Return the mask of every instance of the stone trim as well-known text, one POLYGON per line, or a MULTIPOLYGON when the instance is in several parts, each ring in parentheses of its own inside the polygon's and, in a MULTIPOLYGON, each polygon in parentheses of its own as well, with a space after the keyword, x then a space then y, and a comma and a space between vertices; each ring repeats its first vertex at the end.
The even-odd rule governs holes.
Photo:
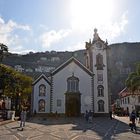
POLYGON ((51 74, 51 81, 50 94, 50 113, 52 113, 53 107, 53 83, 54 85, 53 80, 53 76, 51 74))
POLYGON ((61 65, 56 69, 52 72, 52 75, 54 75, 65 67, 72 62, 72 61, 76 64, 82 69, 86 72, 91 76, 94 74, 89 70, 80 62, 76 59, 77 58, 72 57, 71 58, 61 65))
POLYGON ((50 86, 51 84, 51 83, 47 77, 43 74, 42 74, 31 84, 34 85, 43 78, 50 86))
POLYGON ((94 113, 94 77, 92 76, 91 80, 91 84, 92 90, 91 88, 92 92, 92 108, 93 106, 92 110, 94 113))

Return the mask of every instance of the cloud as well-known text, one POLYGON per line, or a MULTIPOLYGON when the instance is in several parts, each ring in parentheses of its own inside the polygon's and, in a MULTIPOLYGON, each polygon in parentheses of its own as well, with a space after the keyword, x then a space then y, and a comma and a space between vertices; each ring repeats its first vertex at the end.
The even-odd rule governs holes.
POLYGON ((128 11, 119 11, 118 13, 119 6, 120 6, 118 2, 116 2, 113 0, 108 0, 104 1, 100 0, 71 0, 70 9, 71 12, 70 23, 72 30, 79 33, 80 34, 84 34, 91 33, 91 31, 93 35, 93 29, 96 28, 99 30, 99 34, 106 38, 107 37, 110 41, 114 40, 118 37, 122 35, 121 34, 125 32, 126 27, 128 23, 128 19, 127 14, 128 16, 128 11))
POLYGON ((83 32, 89 30, 105 23, 109 21, 110 21, 111 17, 112 16, 114 7, 113 0, 105 0, 107 1, 99 0, 71 0, 70 6, 71 16, 70 21, 71 19, 71 25, 72 29, 77 30, 83 32))
POLYGON ((21 46, 23 42, 21 41, 25 40, 25 37, 21 36, 19 36, 16 32, 16 30, 20 30, 20 32, 25 31, 29 31, 31 30, 30 26, 26 25, 19 24, 13 21, 14 20, 10 20, 6 23, 0 16, 0 43, 3 43, 8 46, 9 50, 12 50, 12 48, 16 48, 17 46, 21 46))
POLYGON ((36 52, 32 49, 26 49, 22 47, 24 46, 18 46, 14 49, 13 47, 11 51, 13 52, 11 53, 23 54, 21 55, 26 54, 30 52, 36 52))
MULTIPOLYGON (((121 37, 121 35, 125 33, 127 28, 126 28, 129 23, 128 17, 127 16, 128 12, 126 10, 123 14, 114 20, 111 21, 111 20, 107 22, 100 24, 97 25, 99 26, 95 26, 93 27, 98 29, 98 33, 101 38, 101 39, 106 40, 106 39, 110 42, 112 43, 117 41, 115 40, 120 37, 121 37)), ((85 34, 87 34, 88 33, 93 35, 94 31, 93 33, 93 28, 91 28, 86 30, 82 33, 85 34)))
POLYGON ((66 47, 67 51, 74 51, 78 50, 85 49, 85 44, 81 42, 79 42, 77 43, 66 47))
POLYGON ((112 41, 116 38, 120 36, 121 34, 125 32, 125 28, 127 25, 129 21, 128 22, 127 13, 129 12, 124 12, 118 21, 114 22, 108 22, 108 23, 101 27, 99 28, 101 28, 101 32, 102 36, 107 38, 111 41, 112 41))
POLYGON ((68 30, 61 29, 63 30, 59 30, 58 32, 54 30, 52 30, 48 32, 43 33, 39 38, 39 40, 44 48, 49 48, 52 44, 57 43, 61 40, 68 36, 70 34, 71 30, 67 29, 68 30))
POLYGON ((28 31, 30 30, 30 27, 28 25, 24 25, 18 24, 15 22, 11 20, 9 20, 6 24, 4 21, 0 16, 0 34, 10 33, 14 30, 16 29, 20 29, 28 31))

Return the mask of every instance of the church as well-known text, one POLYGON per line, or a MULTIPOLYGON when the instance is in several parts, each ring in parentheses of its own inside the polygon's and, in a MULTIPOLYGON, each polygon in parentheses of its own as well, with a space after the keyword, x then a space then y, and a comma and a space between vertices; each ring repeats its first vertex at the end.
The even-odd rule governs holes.
POLYGON ((47 76, 45 74, 41 74, 33 83, 32 102, 32 112, 34 113, 47 115, 48 114, 58 112, 56 113, 64 115, 70 117, 74 117, 79 116, 87 111, 91 110, 95 116, 103 116, 108 115, 110 106, 109 103, 108 79, 107 68, 107 56, 108 44, 100 38, 97 32, 97 29, 94 29, 94 33, 92 41, 86 42, 85 46, 86 50, 85 57, 85 66, 74 57, 72 57, 58 67, 47 76))

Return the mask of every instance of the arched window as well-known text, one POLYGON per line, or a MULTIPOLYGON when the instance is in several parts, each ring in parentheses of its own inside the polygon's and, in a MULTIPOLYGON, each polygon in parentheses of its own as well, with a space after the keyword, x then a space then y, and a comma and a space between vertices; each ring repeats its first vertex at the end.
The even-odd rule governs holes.
POLYGON ((97 70, 103 70, 103 65, 104 67, 103 60, 103 56, 99 53, 100 54, 96 55, 96 62, 97 70))
POLYGON ((104 112, 104 101, 103 100, 99 100, 98 103, 98 111, 100 112, 104 112))
POLYGON ((38 108, 39 112, 45 112, 45 100, 41 99, 41 101, 40 99, 38 105, 39 107, 38 108))
POLYGON ((98 91, 98 96, 99 96, 103 97, 104 95, 104 87, 102 85, 98 85, 97 89, 98 91))
POLYGON ((45 96, 46 92, 46 86, 42 84, 39 86, 39 96, 45 96))
POLYGON ((70 92, 78 92, 79 90, 79 79, 73 75, 73 76, 68 78, 67 81, 67 91, 70 92))

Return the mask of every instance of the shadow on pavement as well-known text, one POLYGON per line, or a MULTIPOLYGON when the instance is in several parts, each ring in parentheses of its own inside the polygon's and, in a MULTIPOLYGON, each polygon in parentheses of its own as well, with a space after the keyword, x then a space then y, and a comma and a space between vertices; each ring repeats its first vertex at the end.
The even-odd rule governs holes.
MULTIPOLYGON (((78 132, 79 131, 81 135, 87 134, 91 135, 95 134, 97 136, 101 139, 108 139, 106 140, 112 139, 118 135, 122 134, 123 133, 130 133, 134 134, 134 133, 130 131, 130 128, 128 124, 129 122, 129 120, 124 122, 123 119, 123 117, 117 117, 111 120, 110 118, 106 117, 97 117, 93 118, 93 119, 92 123, 90 123, 86 122, 85 118, 81 117, 77 118, 60 118, 62 117, 55 119, 57 118, 36 118, 36 117, 31 119, 27 122, 34 123, 50 126, 48 125, 57 125, 57 128, 59 124, 60 125, 59 128, 61 128, 61 125, 70 124, 72 124, 71 129, 70 127, 69 131, 74 131, 78 132)), ((140 133, 140 127, 137 127, 137 134, 134 135, 139 135, 140 133)), ((94 137, 93 138, 94 140, 94 137)))
POLYGON ((19 127, 13 127, 10 129, 17 129, 21 127, 19 127))

